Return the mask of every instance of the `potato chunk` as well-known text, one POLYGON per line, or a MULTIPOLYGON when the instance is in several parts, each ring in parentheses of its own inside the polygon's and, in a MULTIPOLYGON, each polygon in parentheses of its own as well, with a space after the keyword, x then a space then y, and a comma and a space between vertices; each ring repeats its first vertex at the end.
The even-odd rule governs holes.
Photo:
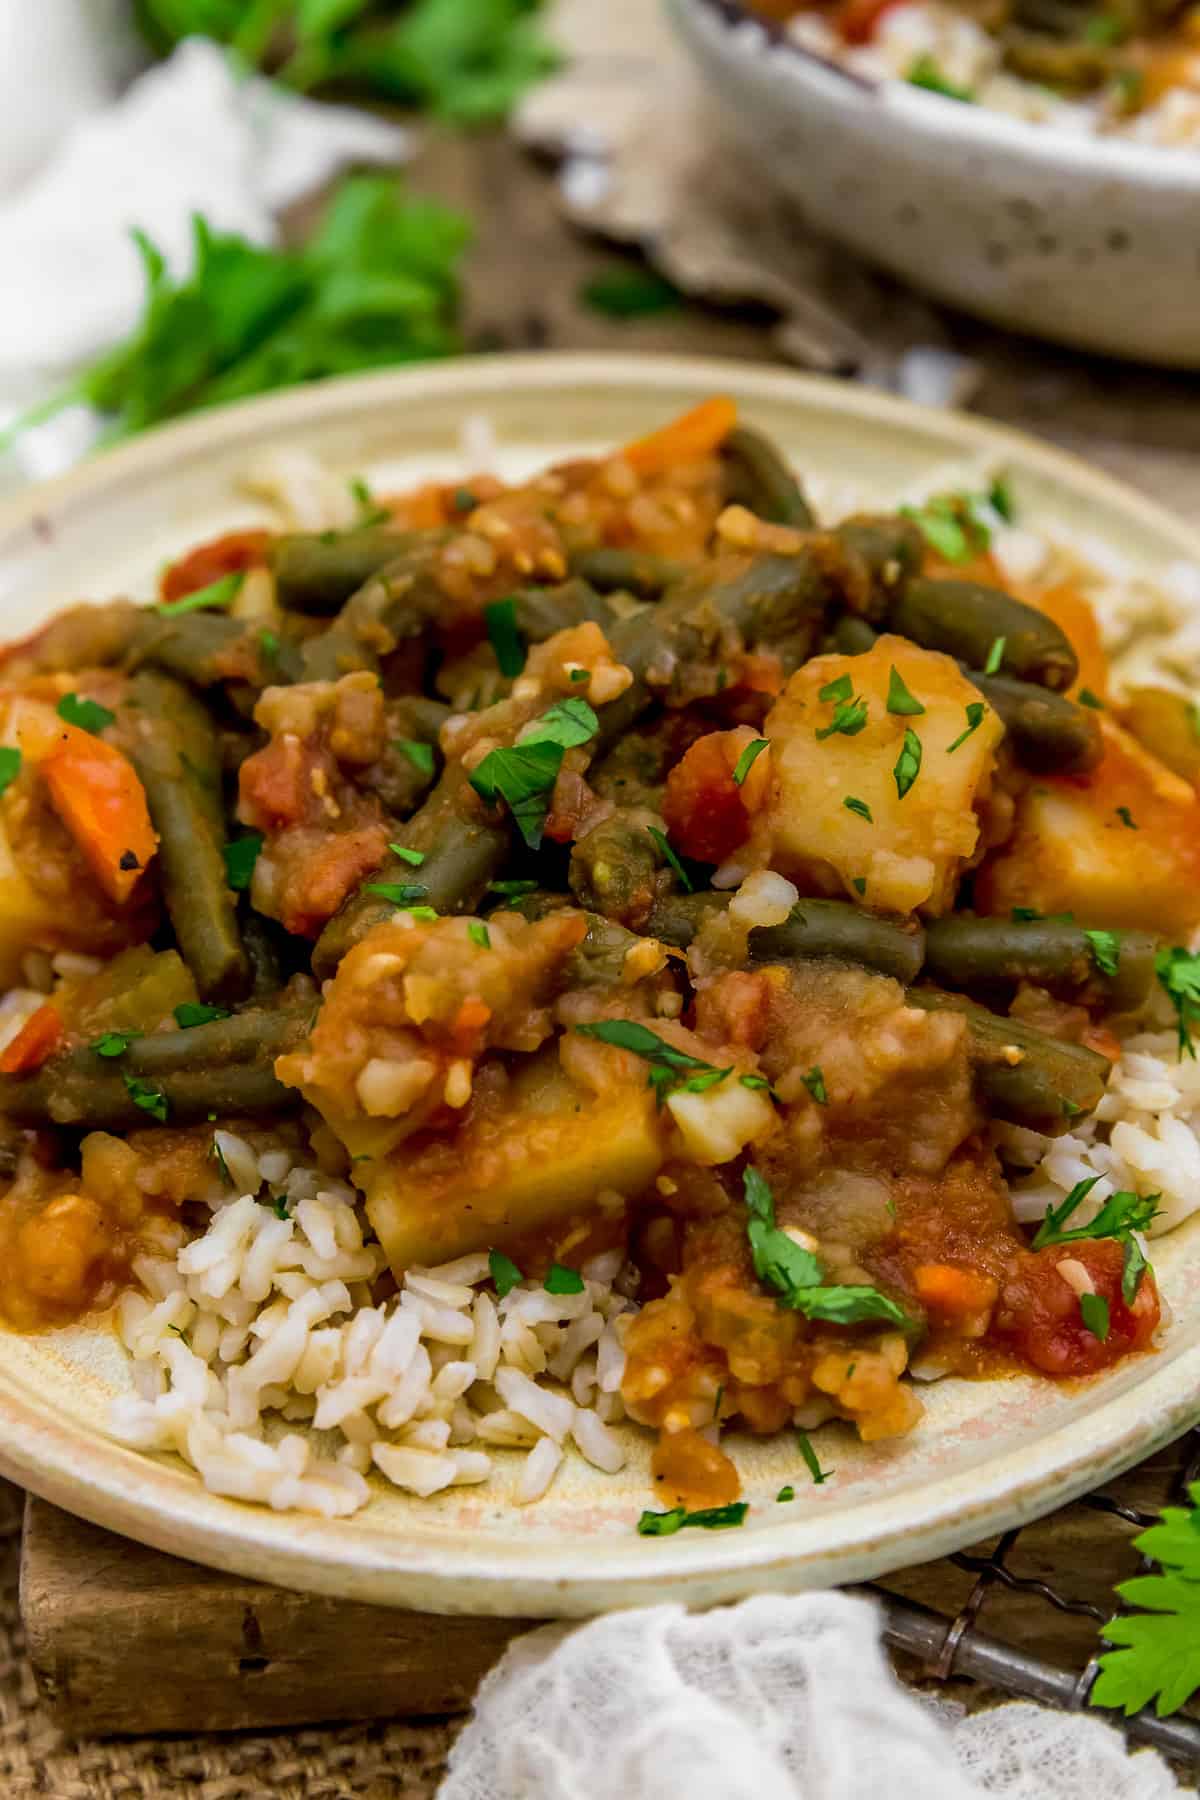
POLYGON ((1037 780, 1019 801, 1014 833, 1007 846, 984 865, 976 883, 976 900, 980 910, 1001 914, 1018 905, 1047 913, 1072 912, 1083 922, 1100 927, 1143 928, 1184 938, 1200 923, 1200 803, 1192 786, 1167 768, 1107 717, 1101 721, 1105 758, 1088 776, 1037 780))
POLYGON ((773 746, 775 781, 771 804, 772 866, 811 892, 845 893, 874 909, 938 915, 952 906, 957 880, 975 850, 980 831, 975 804, 987 791, 1003 726, 953 660, 889 634, 860 656, 827 655, 808 662, 791 678, 763 727, 773 746), (920 770, 904 792, 896 771, 909 729, 920 742, 920 770), (893 670, 922 712, 888 711, 893 670), (826 697, 835 682, 846 698, 826 697), (830 730, 838 719, 851 730, 830 730))
POLYGON ((468 1252, 504 1246, 552 1228, 595 1203, 607 1191, 633 1198, 653 1179, 663 1159, 661 1119, 647 1086, 620 1083, 595 1096, 567 1079, 552 1051, 534 1060, 513 1083, 501 1111, 481 1111, 452 1140, 431 1141, 416 1153, 406 1144, 375 1166, 367 1188, 367 1212, 397 1277, 412 1264, 435 1264, 468 1252))

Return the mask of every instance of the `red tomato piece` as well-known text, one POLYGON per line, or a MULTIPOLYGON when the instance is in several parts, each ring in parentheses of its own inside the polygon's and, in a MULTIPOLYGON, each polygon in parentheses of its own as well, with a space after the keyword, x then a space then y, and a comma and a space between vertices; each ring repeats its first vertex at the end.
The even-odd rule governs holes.
POLYGON ((1122 1296, 1123 1246, 1112 1238, 1068 1243, 1018 1255, 1009 1269, 994 1316, 994 1330, 1025 1360, 1044 1373, 1056 1377, 1086 1376, 1115 1363, 1128 1353, 1149 1347, 1160 1319, 1160 1302, 1152 1271, 1144 1270, 1132 1306, 1122 1296), (1084 1323, 1079 1294, 1058 1269, 1065 1260, 1081 1264, 1108 1308, 1108 1334, 1101 1340, 1084 1323))
POLYGON ((228 533, 199 545, 165 570, 160 578, 160 597, 163 602, 174 602, 231 574, 242 572, 265 563, 274 534, 265 530, 244 530, 228 533))
POLYGON ((682 855, 707 863, 720 863, 744 843, 750 834, 752 813, 765 799, 770 750, 759 753, 740 786, 733 778, 740 758, 758 735, 745 726, 728 731, 711 733, 697 740, 668 774, 662 810, 673 847, 682 855))

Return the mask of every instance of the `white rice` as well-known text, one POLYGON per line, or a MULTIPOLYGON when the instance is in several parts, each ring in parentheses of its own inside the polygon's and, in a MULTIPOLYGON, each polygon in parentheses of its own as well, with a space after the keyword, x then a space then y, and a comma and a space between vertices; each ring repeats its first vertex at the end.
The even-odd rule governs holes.
MULTIPOLYGON (((624 1366, 623 1333, 633 1304, 613 1290, 621 1256, 605 1254, 584 1265, 584 1292, 557 1296, 526 1280, 499 1301, 481 1287, 490 1278, 487 1255, 466 1256, 440 1268, 411 1270, 394 1300, 372 1306, 369 1286, 386 1268, 383 1251, 364 1237, 352 1191, 304 1169, 282 1172, 288 1193, 304 1192, 285 1219, 257 1198, 264 1163, 279 1182, 279 1152, 256 1163, 248 1192, 218 1204, 206 1231, 172 1255, 141 1258, 136 1271, 145 1291, 125 1293, 117 1307, 118 1330, 134 1359, 134 1391, 113 1404, 114 1435, 143 1450, 174 1450, 194 1466, 212 1492, 332 1517, 355 1512, 370 1498, 366 1475, 373 1467, 395 1486, 424 1497, 458 1485, 484 1483, 494 1473, 494 1449, 527 1451, 515 1490, 521 1503, 541 1498, 560 1469, 568 1440, 595 1467, 612 1474, 624 1466, 624 1449, 608 1426, 624 1416, 617 1392, 624 1366), (312 1433, 280 1430, 289 1423, 313 1428, 312 1433)), ((254 1153, 243 1139, 221 1133, 227 1166, 244 1170, 254 1153)))

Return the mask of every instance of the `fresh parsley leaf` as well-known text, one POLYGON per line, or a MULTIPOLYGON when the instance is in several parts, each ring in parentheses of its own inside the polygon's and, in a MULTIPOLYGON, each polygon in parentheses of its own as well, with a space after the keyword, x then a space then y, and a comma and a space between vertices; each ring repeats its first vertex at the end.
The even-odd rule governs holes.
POLYGON ((806 1431, 802 1429, 797 1429, 797 1440, 801 1455, 811 1476, 814 1485, 821 1485, 836 1471, 822 1469, 816 1452, 806 1431))
POLYGON ((929 544, 944 560, 956 563, 968 562, 975 554, 986 551, 990 543, 990 531, 985 509, 989 497, 959 493, 934 496, 921 507, 903 506, 899 512, 916 524, 929 544))
POLYGON ((966 705, 965 710, 967 725, 963 732, 947 747, 947 754, 952 754, 977 730, 983 719, 986 709, 984 702, 973 702, 966 705))
POLYGON ((888 713, 902 715, 919 715, 925 713, 926 708, 910 691, 894 665, 890 669, 886 709, 888 713))
POLYGON ((272 1209, 276 1217, 285 1221, 290 1215, 290 1204, 289 1197, 286 1192, 281 1192, 272 1196, 272 1209))
POLYGON ((526 845, 533 850, 540 846, 548 804, 566 749, 589 742, 599 727, 594 710, 581 698, 567 698, 556 703, 531 726, 515 746, 490 750, 469 776, 471 786, 489 805, 503 799, 526 845))
POLYGON ((843 801, 843 807, 861 817, 869 823, 873 823, 873 816, 869 805, 861 799, 851 796, 846 796, 843 801))
POLYGON ((721 1070, 677 1048, 640 1023, 628 1020, 604 1020, 575 1027, 576 1032, 638 1055, 650 1064, 649 1085, 654 1089, 659 1106, 670 1093, 682 1085, 690 1091, 701 1092, 727 1076, 732 1070, 721 1070), (708 1077, 701 1086, 692 1086, 699 1077, 708 1077))
POLYGON ((432 776, 434 769, 434 753, 432 745, 417 740, 405 739, 393 740, 392 748, 405 756, 423 775, 432 776))
POLYGON ((912 729, 908 728, 905 732, 903 745, 893 771, 898 796, 901 800, 911 789, 919 773, 922 759, 922 748, 920 739, 912 729))
POLYGON ((471 942, 483 949, 491 949, 490 933, 486 924, 477 920, 473 920, 468 923, 468 935, 471 942))
POLYGON ((125 1075, 123 1079, 130 1098, 137 1107, 151 1115, 159 1123, 166 1123, 169 1115, 168 1099, 159 1085, 141 1078, 125 1075))
POLYGON ((1101 1178, 1096 1176, 1076 1183, 1058 1207, 1049 1206, 1033 1241, 1033 1250, 1069 1242, 1108 1238, 1125 1239, 1132 1231, 1145 1231, 1157 1215, 1161 1194, 1142 1196, 1127 1190, 1115 1191, 1102 1205, 1092 1220, 1080 1226, 1068 1227, 1067 1223, 1101 1178))
POLYGON ((682 1506, 663 1512, 643 1511, 637 1523, 637 1534, 645 1536, 663 1536, 672 1535, 681 1529, 691 1527, 711 1530, 738 1527, 742 1525, 749 1510, 747 1502, 736 1502, 725 1506, 690 1512, 682 1506))
POLYGON ((0 746, 0 796, 4 793, 16 778, 20 771, 22 763, 22 751, 18 748, 7 746, 0 746))
POLYGON ((175 601, 158 603, 154 610, 159 616, 169 618, 204 609, 227 609, 236 597, 244 581, 244 571, 235 571, 191 592, 175 601))
POLYGON ((849 701, 836 701, 832 722, 816 731, 816 738, 820 741, 836 734, 852 736, 861 732, 867 723, 868 701, 859 697, 849 701))
POLYGON ((599 722, 593 708, 582 698, 570 697, 557 702, 548 709, 523 736, 521 742, 522 747, 532 743, 551 743, 565 749, 582 745, 590 741, 596 734, 599 722))
POLYGON ((262 630, 259 634, 259 648, 261 657, 265 664, 272 665, 277 663, 280 650, 280 639, 277 633, 270 630, 262 630))
POLYGON ((496 656, 501 675, 510 679, 520 675, 525 663, 525 651, 517 625, 515 601, 510 597, 488 603, 483 609, 487 636, 496 656))
POLYGON ((1088 944, 1091 957, 1098 972, 1111 977, 1118 973, 1121 953, 1121 934, 1116 931, 1088 929, 1082 932, 1088 944))
POLYGON ((114 1059, 123 1055, 128 1049, 131 1043, 142 1036, 141 1032, 136 1030, 126 1031, 109 1030, 88 1045, 99 1056, 106 1059, 114 1059))
POLYGON ((582 1293, 585 1287, 584 1279, 578 1270, 553 1262, 546 1274, 543 1283, 544 1290, 553 1295, 565 1296, 582 1293))
POLYGON ((1116 816, 1121 820, 1123 825, 1128 829, 1137 830, 1138 826, 1132 816, 1130 809, 1125 806, 1120 806, 1116 808, 1116 816))
POLYGON ((775 1498, 777 1503, 785 1503, 793 1501, 795 1497, 795 1489, 791 1484, 781 1487, 775 1498))
POLYGON ((389 842, 388 847, 389 851, 400 860, 413 867, 418 867, 425 861, 425 853, 410 848, 397 843, 389 842))
POLYGON ((773 1194, 763 1175, 751 1165, 743 1174, 743 1189, 749 1216, 747 1235, 757 1276, 766 1286, 774 1290, 777 1303, 802 1313, 805 1317, 844 1325, 882 1318, 902 1326, 910 1323, 902 1308, 877 1289, 867 1286, 823 1286, 823 1268, 818 1258, 776 1226, 773 1194))
POLYGON ((861 897, 865 895, 867 884, 866 877, 853 877, 851 883, 857 894, 861 897))
POLYGON ((1085 1328, 1102 1343, 1107 1340, 1110 1328, 1109 1303, 1103 1296, 1093 1293, 1085 1293, 1080 1296, 1080 1313, 1085 1328))
POLYGON ((1020 906, 1014 906, 1011 910, 1011 916, 1014 922, 1032 922, 1040 920, 1045 916, 1035 908, 1020 906))
POLYGON ((1182 947, 1176 946, 1160 951, 1155 958, 1157 979, 1175 1007, 1178 1019, 1179 1053, 1196 1058, 1192 1035, 1193 1029, 1200 1029, 1200 953, 1193 953, 1182 947))
POLYGON ((1006 637, 998 636, 992 642, 984 666, 983 674, 993 675, 1000 671, 1006 647, 1006 637))
POLYGON ((490 1272, 498 1297, 504 1299, 523 1278, 521 1271, 513 1261, 502 1252, 495 1250, 490 1250, 488 1259, 490 1272))
POLYGON ((802 1078, 804 1085, 814 1100, 821 1105, 828 1105, 828 1096, 822 1070, 819 1065, 815 1065, 802 1078))
POLYGON ((232 1176, 220 1144, 215 1134, 210 1145, 210 1152, 217 1166, 221 1178, 227 1187, 234 1186, 232 1176))
POLYGON ((827 683, 819 690, 818 699, 823 702, 843 702, 849 700, 853 691, 853 683, 850 674, 844 674, 827 683))
POLYGON ((649 316, 679 309, 683 297, 674 285, 652 270, 629 267, 603 271, 585 282, 580 289, 580 299, 592 310, 613 318, 635 318, 649 316))
POLYGON ((748 1073, 739 1076, 739 1084, 751 1091, 765 1091, 773 1099, 779 1099, 766 1077, 756 1073, 748 1073))
POLYGON ((177 1026, 181 1029, 190 1029, 204 1024, 223 1020, 231 1016, 228 1009, 206 1003, 192 1002, 184 1002, 174 1008, 174 1016, 177 1026))
POLYGON ((1149 1265, 1138 1239, 1131 1233, 1124 1238, 1124 1254, 1122 1272, 1122 1296, 1126 1306, 1132 1306, 1136 1298, 1143 1274, 1149 1265))
POLYGON ((66 723, 96 735, 114 722, 115 715, 113 711, 93 700, 82 698, 73 691, 62 696, 57 705, 56 712, 66 723))
POLYGON ((1160 1521, 1133 1539, 1133 1548, 1161 1565, 1158 1572, 1136 1576, 1118 1585, 1116 1592, 1124 1602, 1145 1610, 1117 1617, 1101 1627, 1101 1634, 1113 1647, 1099 1657, 1100 1672, 1089 1697, 1092 1705, 1122 1709, 1129 1716, 1153 1702, 1159 1718, 1179 1710, 1200 1686, 1200 1482, 1189 1487, 1192 1508, 1165 1507, 1160 1521))
POLYGON ((1009 478, 1003 475, 994 479, 988 491, 987 498, 994 511, 1007 523, 1013 523, 1015 519, 1015 508, 1009 478))
POLYGON ((954 83, 944 74, 933 56, 924 51, 911 62, 905 77, 909 84, 952 100, 965 103, 972 103, 975 97, 971 90, 954 83))
POLYGON ((425 899, 429 889, 422 883, 365 883, 361 891, 378 896, 399 908, 407 909, 415 902, 419 902, 425 899))
POLYGON ((755 761, 769 746, 769 740, 762 738, 758 738, 746 746, 739 757, 733 771, 733 783, 740 787, 744 782, 755 761))
POLYGON ((520 897, 536 891, 539 885, 535 879, 512 879, 492 882, 487 891, 503 897, 520 897))
POLYGON ((1088 688, 1082 688, 1077 696, 1079 703, 1091 709, 1104 710, 1104 702, 1088 688))
POLYGON ((228 885, 236 892, 246 891, 250 886, 255 866, 264 844, 263 833, 252 832, 226 844, 223 850, 228 885))
POLYGON ((657 827, 649 826, 645 829, 658 848, 664 859, 675 874, 685 892, 690 893, 695 891, 693 882, 675 850, 671 845, 665 831, 657 827))

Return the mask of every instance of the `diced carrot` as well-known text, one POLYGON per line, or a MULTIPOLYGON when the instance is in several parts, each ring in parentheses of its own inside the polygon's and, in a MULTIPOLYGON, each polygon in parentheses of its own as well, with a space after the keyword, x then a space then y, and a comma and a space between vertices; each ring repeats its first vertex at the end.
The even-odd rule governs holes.
POLYGON ((231 574, 242 572, 265 563, 273 534, 265 530, 250 529, 225 534, 201 544, 164 570, 160 578, 160 597, 163 602, 174 602, 231 574))
POLYGON ((454 1048, 459 1054, 467 1056, 477 1055, 482 1048, 484 1031, 492 1016, 492 1010, 480 997, 471 997, 462 1002, 452 1024, 451 1037, 454 1048))
POLYGON ((64 1033, 61 1015, 55 1007, 48 1003, 38 1008, 30 1017, 0 1055, 0 1073, 7 1075, 25 1074, 36 1070, 49 1058, 62 1042, 64 1033))
POLYGON ((736 424, 737 414, 735 402, 727 396, 714 396, 652 433, 627 445, 619 455, 641 475, 663 474, 679 464, 696 461, 713 454, 736 424))
POLYGON ((988 1310, 996 1300, 999 1285, 989 1276, 949 1264, 933 1263, 918 1266, 912 1274, 918 1298, 928 1310, 942 1320, 959 1319, 988 1310))
POLYGON ((63 723, 59 742, 41 764, 51 803, 83 853, 98 883, 111 900, 123 905, 156 852, 158 840, 151 823, 144 789, 131 763, 119 750, 85 731, 63 723))

